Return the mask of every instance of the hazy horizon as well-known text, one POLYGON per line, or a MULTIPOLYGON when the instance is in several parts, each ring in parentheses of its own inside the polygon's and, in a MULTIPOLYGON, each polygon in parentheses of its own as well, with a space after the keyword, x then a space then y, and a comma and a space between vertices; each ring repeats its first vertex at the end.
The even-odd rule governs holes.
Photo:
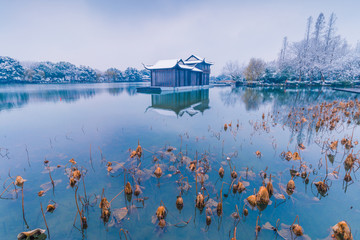
POLYGON ((93 0, 74 0, 52 1, 38 0, 32 1, 18 0, 14 1, 0 0, 0 30, 2 34, 0 41, 0 56, 9 56, 21 61, 67 61, 77 65, 85 65, 103 71, 113 66, 122 70, 129 66, 141 69, 142 63, 153 64, 160 59, 185 58, 192 54, 199 55, 215 63, 212 69, 213 74, 219 74, 226 62, 230 60, 246 64, 251 57, 261 58, 267 61, 276 59, 280 50, 283 37, 287 35, 289 42, 301 40, 304 36, 306 21, 309 16, 313 16, 314 22, 321 11, 327 20, 333 11, 337 17, 337 33, 346 39, 350 45, 355 45, 360 38, 360 33, 357 29, 360 18, 357 12, 360 3, 354 0, 344 2, 323 0, 315 1, 288 1, 282 0, 270 2, 264 0, 256 1, 211 1, 199 0, 184 2, 159 0, 149 1, 142 0, 129 2, 111 0, 104 2, 93 0))

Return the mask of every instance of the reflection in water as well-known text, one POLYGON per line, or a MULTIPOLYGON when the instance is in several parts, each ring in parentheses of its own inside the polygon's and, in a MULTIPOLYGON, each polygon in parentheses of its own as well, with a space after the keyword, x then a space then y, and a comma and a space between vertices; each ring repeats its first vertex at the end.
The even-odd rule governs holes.
POLYGON ((207 109, 209 109, 209 89, 204 89, 200 90, 184 92, 179 92, 163 94, 151 94, 151 105, 147 108, 166 110, 173 111, 176 115, 182 117, 186 112, 189 116, 193 116, 200 112, 203 113, 207 109))
POLYGON ((22 107, 30 102, 55 102, 62 101, 71 103, 83 98, 91 98, 100 93, 107 92, 111 95, 116 96, 120 94, 124 91, 130 95, 136 94, 136 88, 138 85, 134 84, 128 85, 130 84, 119 83, 121 84, 98 84, 94 85, 90 84, 75 85, 77 84, 57 85, 4 85, 0 87, 0 111, 9 109, 22 107))
POLYGON ((233 106, 239 102, 244 102, 246 110, 257 110, 261 106, 272 102, 274 110, 279 111, 281 107, 293 107, 304 104, 310 106, 320 101, 328 101, 328 102, 341 99, 346 100, 356 98, 356 94, 352 94, 344 92, 335 91, 330 88, 289 88, 270 87, 272 88, 260 87, 253 88, 245 87, 241 87, 237 88, 233 88, 228 91, 221 92, 221 99, 225 105, 233 106))
POLYGON ((301 88, 257 87, 253 88, 247 87, 239 87, 230 89, 221 93, 221 99, 224 105, 234 106, 240 103, 244 103, 246 111, 258 111, 262 107, 266 107, 265 115, 269 111, 276 121, 284 126, 289 127, 289 132, 291 133, 290 144, 294 141, 298 143, 305 143, 310 144, 316 132, 315 129, 315 122, 307 127, 296 128, 294 129, 288 126, 288 115, 291 109, 294 110, 305 107, 312 107, 322 102, 345 101, 357 98, 357 94, 339 91, 336 91, 326 87, 321 88, 301 88))

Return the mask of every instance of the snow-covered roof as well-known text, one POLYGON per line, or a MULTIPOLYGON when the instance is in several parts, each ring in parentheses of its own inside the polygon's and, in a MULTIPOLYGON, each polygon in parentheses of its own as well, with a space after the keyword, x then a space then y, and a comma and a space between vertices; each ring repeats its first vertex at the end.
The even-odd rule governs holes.
POLYGON ((175 67, 178 64, 179 60, 180 59, 171 59, 167 60, 161 60, 157 61, 154 65, 150 66, 146 66, 147 69, 166 69, 175 67))
POLYGON ((177 65, 179 68, 186 69, 198 72, 202 72, 203 71, 193 66, 186 65, 182 59, 170 59, 168 60, 161 60, 157 61, 154 65, 150 66, 146 66, 144 65, 145 68, 149 70, 162 69, 171 69, 176 67, 177 65))
POLYGON ((213 63, 206 61, 205 58, 203 58, 199 56, 195 55, 191 55, 191 56, 187 58, 184 62, 184 63, 188 65, 192 64, 196 64, 204 62, 204 63, 212 65, 213 63))

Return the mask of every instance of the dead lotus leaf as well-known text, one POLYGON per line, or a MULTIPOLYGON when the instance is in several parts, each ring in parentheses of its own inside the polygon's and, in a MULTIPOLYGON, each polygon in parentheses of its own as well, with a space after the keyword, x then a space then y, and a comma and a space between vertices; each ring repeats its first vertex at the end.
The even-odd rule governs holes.
MULTIPOLYGON (((41 235, 45 233, 45 230, 38 228, 30 231, 24 232, 22 232, 17 235, 17 239, 20 240, 32 239, 36 239, 41 235)), ((46 235, 45 234, 45 238, 42 239, 46 239, 46 235)))
POLYGON ((333 141, 332 143, 331 141, 330 147, 332 150, 336 150, 338 145, 338 141, 333 141))
POLYGON ((337 240, 353 240, 353 236, 352 236, 350 227, 349 226, 345 221, 341 221, 332 227, 332 231, 335 233, 331 236, 337 240))
POLYGON ((257 206, 256 205, 256 196, 254 195, 250 195, 247 199, 248 203, 253 207, 257 206))
POLYGON ((128 209, 125 207, 118 209, 114 209, 112 210, 112 214, 116 220, 118 222, 119 222, 126 217, 127 213, 128 213, 128 209))
POLYGON ((292 159, 295 160, 301 160, 301 158, 298 152, 294 152, 292 156, 292 159))
POLYGON ((256 204, 259 205, 267 205, 269 202, 269 194, 267 188, 263 186, 261 186, 257 194, 256 195, 256 204))

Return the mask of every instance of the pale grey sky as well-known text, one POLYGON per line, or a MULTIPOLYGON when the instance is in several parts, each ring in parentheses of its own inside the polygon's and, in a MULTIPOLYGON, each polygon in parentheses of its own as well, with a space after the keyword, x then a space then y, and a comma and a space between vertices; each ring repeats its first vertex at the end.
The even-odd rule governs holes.
POLYGON ((297 41, 303 38, 306 20, 311 15, 315 20, 321 11, 328 18, 333 11, 337 16, 337 31, 353 46, 360 38, 360 13, 360 1, 354 0, 234 0, 227 1, 201 0, 151 0, 50 0, 0 0, 0 56, 9 56, 21 61, 68 61, 77 65, 85 65, 102 70, 112 67, 116 67, 122 70, 129 66, 142 68, 141 63, 152 64, 161 59, 184 58, 191 54, 200 55, 215 63, 212 73, 219 74, 227 60, 236 60, 240 63, 247 63, 251 57, 263 58, 268 61, 277 58, 283 37, 287 36, 289 41, 297 41))

